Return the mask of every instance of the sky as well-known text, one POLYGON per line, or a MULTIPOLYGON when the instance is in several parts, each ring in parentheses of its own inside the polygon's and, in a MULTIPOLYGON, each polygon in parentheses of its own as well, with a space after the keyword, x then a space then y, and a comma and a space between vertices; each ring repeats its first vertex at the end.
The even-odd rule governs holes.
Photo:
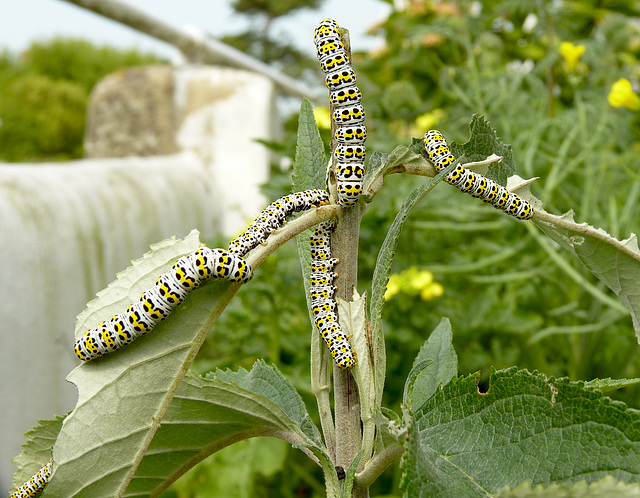
MULTIPOLYGON (((33 40, 45 40, 55 36, 78 37, 85 38, 97 44, 108 44, 123 48, 133 48, 158 54, 171 60, 177 56, 176 51, 169 45, 62 0, 22 0, 2 2, 0 6, 0 49, 5 48, 18 53, 26 49, 33 40)), ((357 40, 358 50, 366 50, 374 47, 381 42, 373 37, 365 35, 365 31, 372 25, 386 18, 391 8, 389 4, 380 0, 325 0, 317 11, 305 9, 274 23, 274 31, 289 37, 302 50, 314 56, 312 33, 319 20, 326 17, 332 17, 341 25, 349 29, 353 43, 357 40)), ((231 0, 119 0, 162 20, 181 27, 191 26, 216 37, 243 31, 249 25, 245 16, 235 15, 230 6, 231 0)))

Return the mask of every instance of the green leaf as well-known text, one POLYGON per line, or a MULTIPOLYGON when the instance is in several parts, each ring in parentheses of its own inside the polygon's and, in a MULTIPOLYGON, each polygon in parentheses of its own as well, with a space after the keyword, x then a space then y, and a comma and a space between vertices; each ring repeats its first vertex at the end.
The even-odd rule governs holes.
MULTIPOLYGON (((419 408, 428 399, 432 396, 440 385, 446 385, 457 373, 457 357, 452 342, 452 330, 448 318, 443 318, 439 324, 422 347, 414 362, 412 372, 422 364, 424 365, 416 374, 411 392, 412 396, 404 401, 405 405, 411 410, 415 407, 419 408)), ((409 391, 405 386, 405 392, 409 391)))
POLYGON ((415 417, 410 416, 409 423, 409 436, 404 444, 405 450, 401 462, 402 477, 400 486, 406 497, 447 497, 456 498, 463 497, 467 498, 488 497, 487 493, 474 483, 472 479, 464 479, 459 476, 460 471, 443 458, 433 449, 426 445, 421 437, 416 437, 419 433, 415 417))
POLYGON ((366 163, 366 167, 364 179, 364 185, 363 192, 366 192, 369 185, 373 178, 377 178, 387 167, 388 160, 390 155, 388 154, 377 151, 372 152, 367 154, 366 163))
POLYGON ((57 416, 51 420, 40 420, 38 425, 34 427, 25 433, 25 442, 22 446, 22 452, 11 460, 17 468, 13 475, 13 487, 17 488, 27 481, 45 464, 52 458, 52 448, 57 437, 65 417, 63 416, 57 416))
MULTIPOLYGON (((303 99, 301 106, 298 125, 296 152, 294 164, 293 191, 299 191, 309 189, 326 189, 327 164, 324 152, 324 148, 315 119, 312 106, 309 100, 303 99)), ((309 240, 312 230, 307 230, 295 237, 302 269, 303 281, 311 325, 313 322, 309 292, 310 284, 309 280, 311 260, 309 240)), ((316 353, 311 355, 312 360, 311 371, 312 384, 315 384, 320 377, 324 360, 328 356, 328 352, 316 328, 312 325, 311 348, 316 353)), ((328 372, 324 372, 324 376, 327 381, 328 372)))
POLYGON ((578 483, 573 486, 561 485, 556 484, 546 487, 542 485, 532 486, 531 483, 526 482, 513 489, 508 487, 500 489, 494 497, 499 498, 598 498, 606 497, 609 498, 637 498, 640 494, 640 485, 634 484, 627 484, 616 480, 613 476, 609 475, 599 481, 589 484, 584 481, 578 483))
POLYGON ((494 163, 490 165, 487 172, 479 171, 479 172, 492 179, 504 186, 507 182, 507 178, 515 174, 516 169, 511 145, 504 144, 485 118, 479 114, 473 114, 469 127, 471 136, 469 141, 461 145, 453 142, 450 147, 452 152, 456 157, 465 156, 465 163, 477 161, 482 161, 492 154, 502 156, 502 161, 498 163, 494 163))
POLYGON ((513 368, 502 371, 491 371, 489 391, 484 394, 477 391, 478 374, 455 379, 435 393, 418 411, 410 422, 411 429, 403 462, 403 489, 412 496, 486 496, 505 486, 515 486, 528 480, 534 485, 573 484, 584 480, 588 483, 595 482, 610 474, 625 482, 640 482, 640 412, 603 396, 600 392, 584 387, 583 383, 554 378, 513 368))
POLYGON ((188 374, 178 389, 165 416, 125 494, 126 497, 157 495, 185 472, 204 458, 234 442, 256 436, 273 436, 295 445, 318 448, 319 453, 324 451, 318 430, 313 424, 300 397, 293 387, 276 368, 257 360, 251 371, 218 371, 203 378, 188 374))
POLYGON ((536 221, 536 225, 551 238, 576 256, 593 274, 610 288, 618 297, 631 314, 636 335, 640 342, 640 251, 638 247, 637 238, 634 233, 626 240, 620 241, 601 229, 597 229, 585 223, 575 223, 572 212, 560 216, 555 216, 544 212, 544 221, 536 221))
POLYGON ((607 378, 605 379, 595 379, 584 383, 584 387, 598 389, 604 393, 609 392, 628 387, 635 385, 640 383, 640 378, 628 379, 615 379, 607 378))
POLYGON ((293 423, 295 428, 305 434, 308 439, 319 446, 323 445, 320 434, 310 417, 302 399, 294 387, 275 366, 270 366, 262 361, 257 361, 250 372, 242 369, 236 372, 228 371, 217 371, 213 374, 207 374, 206 379, 217 379, 223 382, 232 383, 248 391, 264 397, 275 405, 286 414, 293 423))
MULTIPOLYGON (((79 366, 67 378, 78 387, 79 397, 76 407, 66 418, 54 447, 55 472, 43 496, 116 496, 125 490, 154 435, 176 390, 207 334, 240 285, 217 279, 191 292, 183 304, 179 306, 149 334, 118 351, 79 366)), ((157 277, 168 269, 174 260, 200 246, 198 235, 195 230, 183 241, 172 239, 153 246, 152 250, 126 270, 79 316, 77 334, 118 312, 123 312, 130 303, 138 300, 142 291, 152 285, 157 277)))
POLYGON ((409 165, 426 166, 429 164, 420 151, 421 146, 416 146, 415 140, 411 147, 404 145, 399 145, 389 154, 374 151, 368 158, 364 181, 364 187, 363 191, 367 191, 371 182, 378 178, 388 174, 399 168, 409 165))
POLYGON ((352 494, 353 484, 357 468, 363 456, 364 452, 361 450, 356 456, 346 470, 345 477, 341 491, 340 498, 351 498, 352 494))
MULTIPOLYGON (((384 297, 391 270, 393 259, 400 235, 405 222, 417 205, 460 161, 455 161, 441 172, 412 191, 401 207, 392 224, 379 251, 372 279, 372 290, 370 308, 370 313, 372 329, 372 342, 375 343, 382 340, 382 312, 384 305, 384 297)), ((384 378, 386 372, 382 371, 378 373, 384 378)))
POLYGON ((311 102, 306 98, 302 100, 299 117, 298 124, 296 151, 294 163, 293 184, 293 192, 311 189, 326 189, 326 175, 327 163, 324 152, 324 147, 315 119, 311 102))
MULTIPOLYGON (((360 296, 355 290, 352 302, 338 299, 338 311, 341 325, 346 336, 349 337, 357 356, 358 362, 357 367, 352 371, 359 388, 361 404, 361 411, 369 416, 380 406, 382 392, 382 388, 378 389, 377 380, 384 382, 384 378, 379 380, 375 375, 375 370, 378 361, 384 361, 374 352, 370 352, 366 331, 366 296, 360 296)), ((384 355, 384 350, 380 353, 384 355)))

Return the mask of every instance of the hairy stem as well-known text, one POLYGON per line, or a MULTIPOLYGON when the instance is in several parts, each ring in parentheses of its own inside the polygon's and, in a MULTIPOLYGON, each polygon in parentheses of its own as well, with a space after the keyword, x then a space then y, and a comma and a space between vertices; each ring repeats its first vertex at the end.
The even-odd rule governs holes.
POLYGON ((362 472, 356 474, 354 483, 354 487, 370 487, 380 475, 396 460, 401 457, 404 452, 404 446, 397 444, 388 447, 368 463, 362 472))
MULTIPOLYGON (((360 450, 362 438, 360 419, 360 405, 358 389, 353 376, 349 370, 343 370, 334 366, 334 386, 336 441, 336 465, 347 469, 360 450)), ((352 301, 353 291, 357 285, 357 265, 358 243, 360 224, 364 208, 363 204, 357 204, 349 210, 345 210, 341 219, 337 226, 332 238, 332 254, 341 261, 336 267, 338 275, 336 280, 337 292, 337 297, 346 301, 352 301)), ((368 497, 368 488, 354 488, 351 496, 368 497)))

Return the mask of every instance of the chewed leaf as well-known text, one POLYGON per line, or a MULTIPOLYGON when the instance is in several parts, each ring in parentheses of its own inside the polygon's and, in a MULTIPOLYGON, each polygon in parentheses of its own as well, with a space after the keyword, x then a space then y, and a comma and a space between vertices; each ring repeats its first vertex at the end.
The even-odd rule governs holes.
POLYGON ((593 483, 610 474, 628 483, 639 482, 640 454, 640 413, 606 397, 594 389, 585 388, 583 383, 549 377, 514 368, 491 372, 489 391, 480 394, 477 386, 478 374, 454 379, 434 394, 409 420, 410 433, 403 458, 403 490, 410 496, 488 496, 507 486, 516 486, 526 481, 536 485, 593 483))
POLYGON ((452 143, 450 146, 452 152, 456 157, 465 156, 464 163, 484 160, 489 156, 494 154, 502 157, 502 161, 491 164, 487 172, 486 176, 496 181, 501 185, 506 185, 508 177, 514 175, 516 168, 511 145, 506 144, 497 136, 496 132, 482 115, 478 114, 473 114, 469 127, 471 137, 469 141, 463 144, 452 143))
POLYGON ((180 257, 196 250, 201 245, 198 231, 194 229, 184 239, 170 238, 152 245, 150 250, 141 258, 133 261, 131 266, 117 274, 117 278, 104 289, 97 293, 97 297, 88 303, 87 308, 77 316, 75 338, 77 339, 87 330, 96 326, 103 321, 110 318, 115 314, 124 312, 129 305, 138 300, 143 292, 152 287, 159 276, 169 270, 175 261, 180 257))

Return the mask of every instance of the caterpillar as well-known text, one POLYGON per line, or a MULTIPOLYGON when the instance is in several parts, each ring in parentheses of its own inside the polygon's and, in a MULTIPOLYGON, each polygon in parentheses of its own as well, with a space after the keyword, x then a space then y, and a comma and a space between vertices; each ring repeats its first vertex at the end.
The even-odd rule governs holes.
POLYGON ((248 282, 252 277, 252 269, 242 257, 221 249, 213 249, 203 246, 192 253, 177 260, 170 271, 160 276, 153 287, 143 293, 139 301, 129 306, 125 312, 114 316, 110 319, 87 331, 75 342, 74 351, 80 360, 89 361, 114 351, 134 341, 137 337, 151 332, 156 325, 170 314, 175 307, 184 301, 189 291, 198 287, 202 282, 211 278, 226 279, 233 282, 248 282))
MULTIPOLYGON (((445 181, 456 187, 462 192, 466 192, 518 219, 523 220, 529 219, 535 214, 532 205, 493 180, 487 178, 480 174, 472 172, 460 165, 459 165, 445 177, 445 181)), ((436 170, 440 171, 455 161, 443 136, 438 130, 430 130, 424 135, 423 144, 429 160, 436 170)))
POLYGON ((362 192, 365 169, 364 164, 366 152, 364 145, 367 135, 364 124, 365 112, 361 102, 362 95, 356 84, 356 75, 352 68, 338 30, 338 25, 333 19, 324 19, 319 24, 314 33, 316 52, 322 70, 325 74, 325 82, 330 91, 329 98, 332 108, 332 118, 335 125, 334 139, 337 145, 334 149, 333 156, 336 172, 338 203, 344 207, 349 207, 357 202, 362 192))
POLYGON ((51 476, 53 462, 51 459, 47 464, 43 465, 34 475, 12 494, 11 493, 10 498, 29 498, 37 496, 41 492, 42 492, 50 480, 51 476))
POLYGON ((357 362, 355 353, 342 330, 338 321, 336 310, 337 305, 334 296, 336 289, 332 282, 338 275, 332 270, 339 260, 331 257, 330 240, 334 225, 332 220, 321 223, 315 228, 310 238, 311 254, 310 295, 311 306, 314 322, 325 342, 337 366, 344 369, 352 368, 357 362))
POLYGON ((286 217, 295 212, 306 210, 316 206, 324 205, 329 203, 329 194, 323 190, 307 190, 305 191, 293 193, 280 198, 268 205, 258 216, 244 233, 230 242, 228 251, 237 255, 243 257, 251 250, 267 240, 268 236, 281 226, 284 222, 286 217))

